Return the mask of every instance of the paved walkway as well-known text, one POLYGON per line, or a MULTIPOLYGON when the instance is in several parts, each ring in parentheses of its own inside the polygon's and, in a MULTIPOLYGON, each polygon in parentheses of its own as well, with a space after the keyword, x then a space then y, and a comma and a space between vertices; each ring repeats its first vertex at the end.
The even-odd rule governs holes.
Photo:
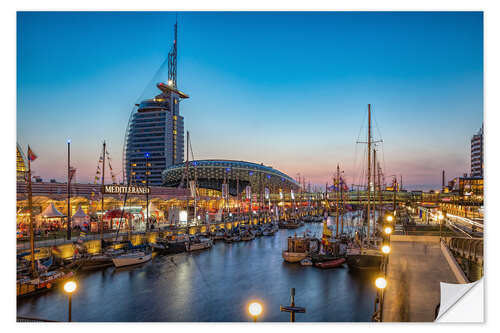
POLYGON ((459 283, 442 252, 438 236, 437 240, 432 237, 423 237, 419 240, 417 236, 398 236, 400 241, 391 240, 391 252, 387 272, 388 285, 385 291, 383 310, 383 322, 434 322, 435 307, 440 303, 440 282, 459 283))

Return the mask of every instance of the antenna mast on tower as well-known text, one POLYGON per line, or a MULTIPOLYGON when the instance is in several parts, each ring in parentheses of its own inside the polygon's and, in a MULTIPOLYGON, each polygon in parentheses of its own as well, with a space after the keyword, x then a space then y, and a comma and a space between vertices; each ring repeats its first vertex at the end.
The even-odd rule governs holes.
POLYGON ((174 41, 171 49, 168 55, 168 84, 174 87, 175 88, 177 88, 177 19, 176 17, 176 22, 174 26, 174 41))

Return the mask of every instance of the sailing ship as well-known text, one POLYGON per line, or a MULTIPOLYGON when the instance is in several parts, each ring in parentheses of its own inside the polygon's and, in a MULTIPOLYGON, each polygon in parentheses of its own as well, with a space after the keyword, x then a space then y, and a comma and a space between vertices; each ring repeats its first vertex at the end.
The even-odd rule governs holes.
MULTIPOLYGON (((372 184, 375 185, 375 167, 373 170, 373 184, 372 181, 372 172, 371 168, 372 148, 373 143, 371 130, 371 105, 368 103, 368 111, 367 160, 367 190, 368 198, 365 217, 367 224, 367 230, 366 239, 361 239, 361 235, 357 233, 354 241, 347 250, 346 262, 350 269, 379 269, 382 262, 382 254, 377 245, 377 240, 375 237, 376 232, 375 209, 373 209, 373 227, 371 214, 372 210, 372 184), (372 236, 371 230, 374 231, 372 236)), ((374 157, 373 164, 375 166, 376 162, 374 157)), ((373 196, 374 201, 375 203, 375 196, 373 196)))
POLYGON ((33 218, 32 195, 31 172, 31 162, 37 158, 28 145, 28 168, 27 177, 28 185, 27 187, 28 195, 29 227, 30 241, 30 264, 28 268, 23 264, 23 258, 18 256, 19 267, 16 285, 17 289, 16 294, 18 298, 29 296, 50 290, 53 286, 70 278, 74 275, 73 271, 60 268, 54 270, 50 270, 53 263, 53 258, 52 256, 46 261, 35 260, 35 242, 33 218))

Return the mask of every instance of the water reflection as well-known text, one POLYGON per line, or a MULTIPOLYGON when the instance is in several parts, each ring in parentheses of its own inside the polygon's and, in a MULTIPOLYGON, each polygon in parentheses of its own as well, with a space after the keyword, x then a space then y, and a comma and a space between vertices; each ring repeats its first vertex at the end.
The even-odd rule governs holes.
MULTIPOLYGON (((153 260, 138 267, 116 269, 112 267, 102 270, 78 275, 79 289, 73 298, 73 321, 80 321, 250 321, 245 307, 251 299, 260 299, 264 304, 264 310, 258 321, 289 321, 289 314, 279 311, 280 304, 288 305, 290 300, 290 288, 296 287, 296 305, 306 307, 306 314, 297 314, 296 321, 371 321, 375 291, 371 273, 352 273, 347 267, 328 270, 322 270, 283 262, 281 254, 289 235, 300 234, 308 229, 320 235, 322 224, 307 224, 298 230, 281 230, 273 237, 260 237, 253 241, 228 244, 218 241, 211 250, 167 256, 156 256, 153 260)), ((63 321, 67 320, 67 297, 60 289, 42 295, 18 301, 17 308, 18 315, 36 317, 63 321)))

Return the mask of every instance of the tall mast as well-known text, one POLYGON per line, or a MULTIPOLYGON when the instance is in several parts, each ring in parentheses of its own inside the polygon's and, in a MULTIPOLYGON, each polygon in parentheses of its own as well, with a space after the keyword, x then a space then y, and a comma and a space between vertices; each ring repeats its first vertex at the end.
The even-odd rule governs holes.
POLYGON ((376 166, 376 150, 374 147, 373 152, 373 179, 374 189, 373 204, 373 213, 374 227, 374 231, 376 227, 376 209, 377 211, 376 202, 377 188, 376 175, 377 171, 376 166))
POLYGON ((339 228, 339 197, 340 175, 340 171, 338 163, 337 165, 336 184, 336 235, 338 238, 339 228))
MULTIPOLYGON (((186 189, 190 190, 189 177, 189 144, 190 138, 189 131, 187 131, 186 150, 187 148, 186 155, 186 164, 185 168, 186 180, 186 189)), ((187 195, 186 200, 186 207, 187 215, 189 218, 189 199, 190 195, 187 195)))
POLYGON ((371 180, 371 106, 372 105, 368 104, 368 138, 367 142, 368 146, 367 151, 368 155, 367 182, 367 191, 368 197, 367 210, 368 226, 368 230, 367 235, 368 243, 370 240, 370 218, 371 213, 370 209, 371 197, 371 188, 370 184, 371 180))
POLYGON ((67 145, 67 198, 67 215, 68 213, 67 220, 67 240, 71 240, 71 177, 70 172, 71 174, 70 167, 70 140, 68 140, 67 145))
POLYGON ((345 209, 344 204, 344 200, 343 187, 344 182, 341 176, 340 179, 340 191, 341 209, 341 233, 344 233, 344 211, 345 209))
POLYGON ((171 85, 175 88, 177 88, 177 18, 174 27, 174 40, 171 51, 169 52, 168 57, 168 81, 169 85, 171 85))
MULTIPOLYGON (((101 212, 101 226, 100 230, 101 234, 101 242, 103 239, 104 219, 104 191, 105 171, 105 157, 106 143, 104 140, 103 144, 102 161, 102 179, 101 177, 102 183, 102 193, 101 212)), ((101 251, 103 250, 101 246, 101 251)))
MULTIPOLYGON (((31 158, 28 153, 28 198, 29 220, 29 230, 30 236, 31 266, 31 270, 32 274, 37 275, 35 264, 35 256, 34 251, 35 253, 34 230, 33 222, 32 203, 32 193, 31 170, 31 158)), ((28 151, 31 150, 28 145, 28 151)))
POLYGON ((379 206, 379 216, 383 218, 382 216, 383 214, 382 209, 383 211, 382 200, 382 190, 381 179, 381 175, 382 171, 380 167, 380 163, 377 162, 378 170, 377 175, 378 173, 378 186, 379 206))

